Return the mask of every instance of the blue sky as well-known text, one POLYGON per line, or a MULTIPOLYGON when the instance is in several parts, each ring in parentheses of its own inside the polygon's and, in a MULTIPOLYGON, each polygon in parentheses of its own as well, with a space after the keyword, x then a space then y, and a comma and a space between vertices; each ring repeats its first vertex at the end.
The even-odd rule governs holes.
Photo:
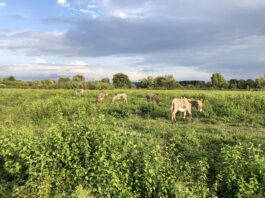
POLYGON ((104 77, 111 77, 114 73, 121 72, 127 73, 132 80, 137 80, 150 75, 154 76, 168 74, 174 75, 177 80, 209 80, 212 72, 222 72, 228 78, 254 78, 265 74, 265 0, 152 0, 51 0, 40 1, 28 0, 0 0, 0 76, 14 75, 19 79, 34 79, 68 77, 78 74, 82 74, 88 79, 100 79, 104 77))

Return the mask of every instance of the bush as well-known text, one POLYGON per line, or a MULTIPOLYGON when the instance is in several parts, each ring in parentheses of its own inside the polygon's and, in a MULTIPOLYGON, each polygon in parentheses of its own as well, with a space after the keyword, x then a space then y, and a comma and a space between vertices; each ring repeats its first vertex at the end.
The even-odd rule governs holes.
POLYGON ((234 146, 226 146, 222 149, 221 153, 221 157, 220 172, 217 177, 217 192, 223 197, 260 197, 260 198, 265 196, 265 169, 264 165, 265 163, 264 152, 258 147, 252 145, 248 146, 241 145, 243 144, 239 144, 234 146))
POLYGON ((113 105, 112 105, 110 109, 109 107, 108 113, 113 116, 116 117, 122 118, 124 117, 128 117, 130 115, 130 111, 128 105, 126 104, 121 104, 117 103, 113 105))

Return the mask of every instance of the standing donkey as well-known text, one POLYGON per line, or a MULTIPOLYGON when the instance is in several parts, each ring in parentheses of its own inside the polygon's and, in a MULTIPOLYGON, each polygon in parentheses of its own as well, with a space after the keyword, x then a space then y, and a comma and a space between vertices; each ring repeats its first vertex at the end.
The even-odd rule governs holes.
POLYGON ((183 112, 184 112, 184 120, 186 117, 187 110, 191 118, 192 116, 191 110, 192 106, 195 106, 199 112, 202 112, 202 104, 203 100, 201 99, 195 100, 197 99, 178 98, 176 98, 172 100, 171 108, 172 112, 171 122, 172 120, 172 122, 176 121, 176 116, 175 116, 178 111, 183 112))
POLYGON ((75 92, 76 96, 83 96, 84 92, 84 89, 75 89, 75 92))
POLYGON ((96 102, 98 103, 103 102, 104 98, 109 95, 106 93, 100 93, 96 98, 96 102))
POLYGON ((154 101, 160 106, 161 105, 161 101, 158 97, 158 96, 152 93, 150 93, 146 95, 147 101, 154 101))
POLYGON ((119 93, 121 94, 116 94, 114 97, 113 95, 112 102, 113 103, 117 100, 123 99, 127 104, 127 94, 123 93, 119 93))

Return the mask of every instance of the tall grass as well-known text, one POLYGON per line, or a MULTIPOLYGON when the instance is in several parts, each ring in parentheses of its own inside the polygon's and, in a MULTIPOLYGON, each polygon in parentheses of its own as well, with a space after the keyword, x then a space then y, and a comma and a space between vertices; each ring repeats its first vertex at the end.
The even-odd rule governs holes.
POLYGON ((103 104, 96 104, 95 98, 99 91, 86 91, 84 97, 75 97, 74 91, 64 90, 0 90, 0 197, 136 197, 265 197, 264 161, 265 157, 265 97, 263 92, 201 91, 182 91, 120 90, 108 91, 110 95, 120 92, 127 92, 129 100, 127 104, 121 101, 112 104, 110 96, 103 104), (171 100, 176 97, 204 98, 204 112, 200 113, 193 109, 193 119, 183 120, 180 113, 176 124, 170 124, 170 106, 171 100), (162 100, 162 106, 147 102, 144 94, 149 92, 155 92, 162 100))

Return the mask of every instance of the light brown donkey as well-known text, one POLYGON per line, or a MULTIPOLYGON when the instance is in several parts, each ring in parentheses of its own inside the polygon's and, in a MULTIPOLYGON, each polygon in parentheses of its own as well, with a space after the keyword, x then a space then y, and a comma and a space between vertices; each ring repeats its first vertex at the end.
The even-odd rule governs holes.
POLYGON ((178 111, 183 112, 184 112, 184 119, 186 118, 186 114, 187 110, 189 114, 192 118, 191 108, 192 106, 191 104, 187 98, 176 98, 172 100, 171 108, 172 112, 171 122, 172 120, 172 122, 176 121, 176 114, 178 111))
POLYGON ((119 93, 121 94, 116 94, 114 97, 113 95, 112 102, 113 103, 117 100, 123 99, 127 104, 127 94, 123 93, 119 93))
POLYGON ((75 89, 75 92, 76 96, 82 96, 84 93, 84 89, 75 89))
POLYGON ((100 93, 96 98, 96 102, 99 103, 99 102, 103 102, 104 98, 109 95, 106 93, 100 93))

